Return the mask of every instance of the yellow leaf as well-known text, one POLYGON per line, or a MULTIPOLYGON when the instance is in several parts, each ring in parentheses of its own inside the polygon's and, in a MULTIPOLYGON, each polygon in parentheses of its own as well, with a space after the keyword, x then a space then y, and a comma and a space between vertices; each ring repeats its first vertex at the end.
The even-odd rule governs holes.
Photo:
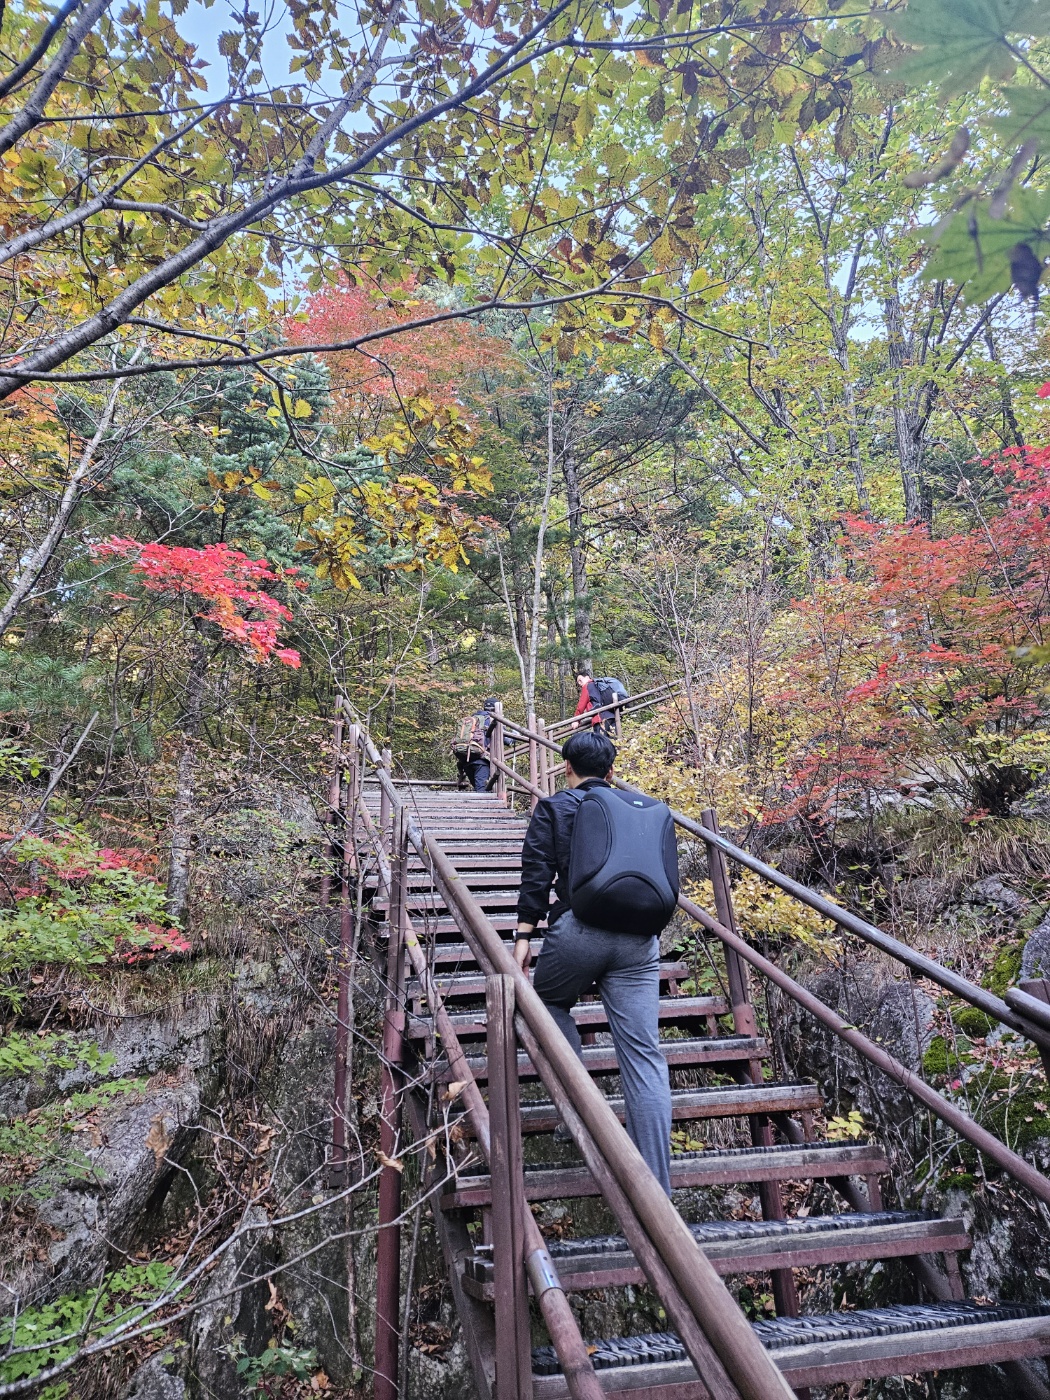
POLYGON ((308 402, 301 398, 295 401, 292 416, 297 419, 303 419, 312 416, 313 410, 308 402))

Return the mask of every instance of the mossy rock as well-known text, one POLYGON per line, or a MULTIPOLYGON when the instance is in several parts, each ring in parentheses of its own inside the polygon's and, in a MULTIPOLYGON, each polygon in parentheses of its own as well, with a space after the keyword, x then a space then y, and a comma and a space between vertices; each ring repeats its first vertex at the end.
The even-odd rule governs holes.
MULTIPOLYGON (((1050 1139, 1050 1096, 1044 1083, 1019 1087, 1007 1076, 993 1070, 986 1070, 972 1078, 968 1085, 971 1102, 983 1104, 977 1119, 981 1125, 1017 1152, 1024 1153, 1041 1140, 1050 1139)), ((976 1160, 976 1153, 969 1144, 962 1144, 962 1155, 968 1166, 976 1160)))
POLYGON ((972 1039, 986 1037, 998 1023, 990 1016, 976 1007, 968 1006, 952 1012, 952 1020, 955 1026, 967 1036, 972 1039))
POLYGON ((969 1193, 974 1190, 977 1179, 974 1174, 957 1169, 953 1169, 944 1173, 940 1180, 941 1188, 947 1190, 959 1190, 969 1193))
POLYGON ((982 981, 983 986, 1002 998, 1008 988, 1016 983, 1021 971, 1024 942, 1018 942, 1006 946, 999 951, 991 967, 982 981))
POLYGON ((961 1060, 943 1036, 934 1036, 922 1059, 923 1068, 928 1075, 936 1077, 944 1077, 959 1067, 961 1060))

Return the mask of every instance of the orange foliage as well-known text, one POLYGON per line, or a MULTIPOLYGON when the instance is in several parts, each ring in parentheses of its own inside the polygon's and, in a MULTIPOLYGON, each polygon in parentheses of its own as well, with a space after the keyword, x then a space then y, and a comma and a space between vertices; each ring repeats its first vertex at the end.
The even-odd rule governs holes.
MULTIPOLYGON (((468 319, 446 321, 371 342, 360 350, 332 351, 323 357, 330 370, 332 397, 343 415, 369 420, 373 431, 380 418, 409 399, 424 394, 437 406, 461 403, 465 383, 484 370, 510 369, 512 360, 505 342, 468 319)), ((311 295, 306 304, 305 317, 289 323, 288 337, 300 343, 340 343, 439 313, 440 308, 418 296, 415 278, 409 278, 389 293, 346 284, 311 295)))
POLYGON ((1046 637, 1050 606, 1050 449, 1005 453, 992 464, 1007 498, 1001 513, 970 530, 934 540, 923 525, 886 526, 855 519, 845 522, 846 575, 827 582, 812 598, 795 602, 777 630, 778 658, 770 670, 760 726, 776 756, 777 792, 765 814, 774 821, 800 815, 820 821, 876 792, 925 781, 966 794, 979 813, 1003 813, 1045 760, 1043 730, 1048 714, 1046 637))

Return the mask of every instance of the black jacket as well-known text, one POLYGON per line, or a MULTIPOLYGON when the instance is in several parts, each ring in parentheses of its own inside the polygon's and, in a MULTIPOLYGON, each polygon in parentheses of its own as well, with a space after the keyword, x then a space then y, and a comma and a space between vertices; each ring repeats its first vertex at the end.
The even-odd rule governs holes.
POLYGON ((565 789, 539 800, 533 813, 525 838, 522 851, 522 868, 517 911, 518 921, 537 924, 546 917, 548 928, 568 909, 568 871, 572 834, 579 802, 590 787, 610 785, 597 778, 589 778, 574 789, 565 789), (557 902, 549 906, 549 896, 553 883, 557 902))

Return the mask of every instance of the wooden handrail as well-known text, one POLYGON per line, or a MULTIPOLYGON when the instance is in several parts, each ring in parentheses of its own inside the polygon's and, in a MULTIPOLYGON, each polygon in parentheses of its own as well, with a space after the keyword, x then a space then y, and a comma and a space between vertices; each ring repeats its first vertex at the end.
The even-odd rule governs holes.
MULTIPOLYGON (((508 949, 438 843, 429 841, 409 816, 407 837, 431 872, 446 903, 483 968, 512 977, 519 1012, 542 1047, 548 1068, 545 1084, 552 1097, 567 1096, 655 1248, 659 1260, 686 1301, 696 1323, 743 1400, 790 1400, 794 1394, 631 1140, 508 949)), ((729 1400, 721 1375, 712 1374, 710 1350, 690 1347, 688 1336, 682 1338, 699 1373, 719 1399, 729 1400)), ((378 755, 367 735, 361 734, 362 751, 376 767, 378 755)), ((380 781, 397 798, 390 778, 380 770, 380 781)), ((649 1278, 657 1290, 661 1279, 649 1278)))
POLYGON ((504 773, 506 779, 537 799, 547 795, 541 791, 537 785, 517 774, 509 767, 490 753, 488 759, 491 765, 504 773))
MULTIPOLYGON (((531 1211, 523 1209, 523 1223, 526 1267, 573 1400, 606 1400, 598 1380, 570 1304, 561 1287, 545 1243, 531 1211)), ((433 977, 410 919, 402 914, 405 931, 404 945, 430 1008, 452 1071, 460 1085, 460 1092, 471 1126, 486 1162, 491 1162, 492 1148, 489 1112, 433 977)), ((378 781, 394 812, 401 817, 407 838, 425 862, 429 849, 367 735, 358 730, 360 751, 376 766, 378 781)), ((382 839, 359 797, 360 808, 389 897, 392 893, 392 871, 384 852, 382 839)))

